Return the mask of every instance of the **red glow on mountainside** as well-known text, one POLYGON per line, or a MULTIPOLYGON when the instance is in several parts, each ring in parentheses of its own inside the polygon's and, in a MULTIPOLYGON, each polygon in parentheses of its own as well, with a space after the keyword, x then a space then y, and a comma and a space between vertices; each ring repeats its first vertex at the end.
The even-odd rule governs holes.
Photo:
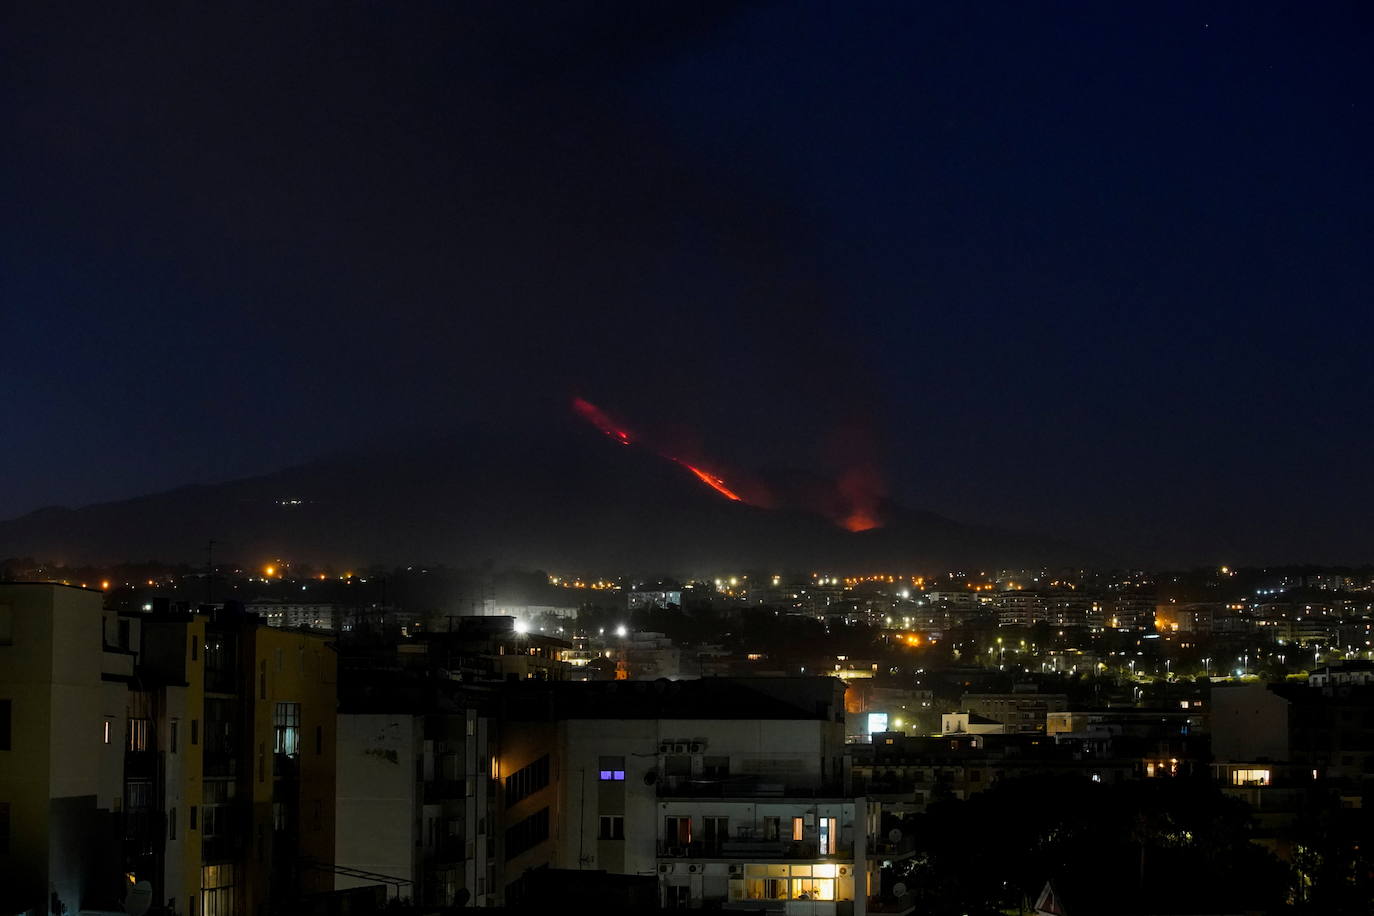
POLYGON ((706 484, 729 499, 735 501, 743 501, 741 497, 729 488, 721 478, 692 465, 679 459, 671 459, 685 467, 706 484))
POLYGON ((630 445, 632 441, 630 434, 616 424, 600 409, 593 404, 580 397, 573 397, 572 406, 576 412, 595 426, 602 432, 623 445, 630 445))
POLYGON ((590 402, 580 397, 574 397, 571 403, 576 412, 606 435, 623 445, 628 446, 637 441, 656 454, 685 468, 702 482, 731 501, 744 502, 743 498, 728 486, 722 478, 682 459, 653 448, 635 437, 615 422, 602 410, 590 402))
POLYGON ((852 532, 859 532, 881 527, 883 523, 878 511, 885 492, 882 475, 874 465, 863 464, 845 471, 839 478, 838 487, 844 506, 844 515, 836 521, 843 527, 852 532))

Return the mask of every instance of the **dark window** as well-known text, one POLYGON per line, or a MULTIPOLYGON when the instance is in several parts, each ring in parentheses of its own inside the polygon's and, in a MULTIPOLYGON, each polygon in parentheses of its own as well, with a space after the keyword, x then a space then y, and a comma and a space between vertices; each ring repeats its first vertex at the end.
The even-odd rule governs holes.
POLYGON ((267 663, 265 659, 260 661, 259 666, 259 679, 260 699, 266 700, 267 688, 267 663))
POLYGON ((317 725, 315 729, 315 751, 317 755, 323 753, 323 730, 321 725, 317 725))
POLYGON ((177 812, 175 807, 170 807, 168 814, 168 818, 169 840, 175 840, 177 828, 177 812))
POLYGON ((197 806, 192 805, 189 810, 189 830, 197 830, 197 817, 198 811, 197 806))
POLYGON ((10 851, 10 802, 0 802, 0 854, 8 854, 10 851))
POLYGON ((705 816, 704 820, 704 839, 707 851, 711 854, 718 854, 728 840, 728 818, 724 816, 705 816))
POLYGON ((198 642, 195 634, 193 633, 188 636, 190 651, 190 657, 193 662, 198 659, 198 642))
POLYGON ((191 744, 194 746, 198 745, 199 741, 199 719, 192 719, 191 724, 191 744))
POLYGON ((549 834, 549 810, 545 807, 507 829, 505 835, 505 858, 509 860, 547 839, 549 834))
POLYGON ((179 724, 177 720, 172 720, 169 724, 169 751, 176 754, 178 750, 178 736, 179 724))
POLYGON ((665 816, 664 842, 671 846, 684 847, 689 846, 692 840, 691 821, 690 816, 665 816))
POLYGON ((608 840, 624 840, 624 817, 619 815, 601 815, 599 819, 599 839, 608 840))
POLYGON ((623 781, 625 777, 625 757, 609 756, 600 756, 598 769, 600 781, 623 781))
POLYGON ((131 637, 130 628, 130 623, 127 619, 118 621, 118 647, 126 650, 130 648, 131 637))
POLYGON ((0 751, 8 751, 12 749, 11 737, 12 723, 12 701, 4 698, 0 703, 0 751))
POLYGON ((547 786, 550 778, 550 763, 548 755, 544 755, 532 763, 512 774, 506 780, 506 806, 510 807, 522 799, 547 786))

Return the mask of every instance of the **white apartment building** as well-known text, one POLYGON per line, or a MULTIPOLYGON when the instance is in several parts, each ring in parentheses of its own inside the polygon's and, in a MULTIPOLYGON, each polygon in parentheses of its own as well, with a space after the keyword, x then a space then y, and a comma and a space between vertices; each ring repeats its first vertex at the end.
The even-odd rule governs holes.
POLYGON ((523 868, 599 869, 614 874, 656 876, 664 907, 744 909, 813 916, 863 916, 878 890, 879 861, 871 855, 879 822, 878 805, 849 793, 844 751, 843 684, 831 678, 711 678, 693 681, 573 683, 552 686, 548 720, 526 724, 515 718, 506 725, 519 752, 508 761, 503 737, 502 770, 509 799, 512 782, 518 786, 515 826, 516 855, 506 852, 508 895, 516 898, 523 868), (531 793, 527 776, 539 766, 541 785, 531 793), (547 841, 531 844, 528 825, 535 825, 547 841), (549 760, 539 764, 541 740, 549 760))

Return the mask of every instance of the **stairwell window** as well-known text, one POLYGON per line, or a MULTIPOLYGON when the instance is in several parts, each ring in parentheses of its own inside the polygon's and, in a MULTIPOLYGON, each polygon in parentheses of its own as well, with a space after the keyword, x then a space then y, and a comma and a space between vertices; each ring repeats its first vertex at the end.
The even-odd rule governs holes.
POLYGON ((625 758, 621 756, 600 756, 599 761, 599 781, 625 781, 625 758))
POLYGON ((274 753, 295 756, 299 753, 300 709, 300 703, 280 702, 275 704, 274 721, 274 753))
POLYGON ((624 840, 624 817, 620 815, 601 815, 599 819, 599 839, 606 840, 624 840))

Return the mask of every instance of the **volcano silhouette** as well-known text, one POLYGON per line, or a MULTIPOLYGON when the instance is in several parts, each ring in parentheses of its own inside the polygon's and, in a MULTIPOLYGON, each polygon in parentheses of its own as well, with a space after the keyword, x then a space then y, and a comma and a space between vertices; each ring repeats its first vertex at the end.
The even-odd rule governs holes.
MULTIPOLYGON (((1076 565, 1099 561, 1090 551, 1051 539, 964 525, 939 515, 883 504, 884 526, 854 534, 818 513, 798 508, 763 508, 724 498, 682 464, 645 450, 621 447, 599 431, 570 417, 536 429, 528 424, 480 422, 425 441, 336 455, 258 477, 194 486, 76 509, 48 508, 0 524, 0 557, 30 556, 65 564, 111 563, 152 558, 169 562, 203 562, 206 542, 214 538, 219 554, 248 564, 279 556, 297 562, 351 566, 424 562, 460 565, 489 561, 508 566, 616 573, 655 569, 688 576, 734 568, 929 571, 976 566, 1076 565)), ((773 471, 779 493, 829 485, 812 474, 773 471)))

